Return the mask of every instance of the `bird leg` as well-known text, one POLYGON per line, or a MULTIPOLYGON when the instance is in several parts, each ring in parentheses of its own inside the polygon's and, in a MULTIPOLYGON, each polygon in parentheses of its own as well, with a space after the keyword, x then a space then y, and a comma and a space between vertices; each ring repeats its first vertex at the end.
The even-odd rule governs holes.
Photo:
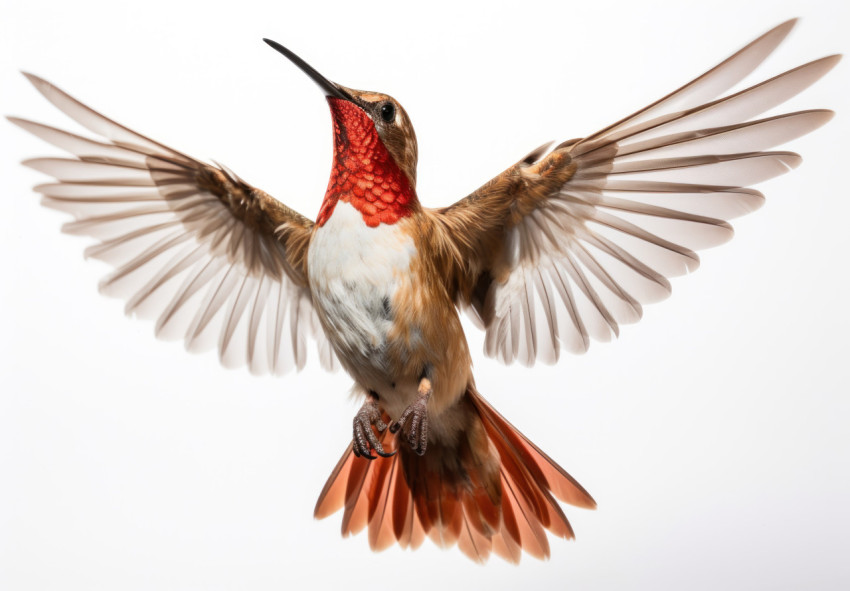
POLYGON ((383 457, 390 457, 396 453, 395 451, 389 453, 385 452, 372 427, 373 425, 381 433, 387 429, 387 425, 382 419, 382 413, 378 404, 379 400, 377 393, 370 391, 365 402, 355 416, 353 423, 353 452, 358 457, 364 457, 371 460, 377 457, 370 454, 373 448, 377 454, 383 457))
POLYGON ((425 454, 428 438, 428 423, 427 404, 432 394, 432 386, 431 381, 427 376, 423 376, 420 381, 416 400, 406 408, 402 414, 390 427, 390 433, 397 433, 410 418, 410 424, 408 434, 408 441, 412 450, 421 456, 425 454))

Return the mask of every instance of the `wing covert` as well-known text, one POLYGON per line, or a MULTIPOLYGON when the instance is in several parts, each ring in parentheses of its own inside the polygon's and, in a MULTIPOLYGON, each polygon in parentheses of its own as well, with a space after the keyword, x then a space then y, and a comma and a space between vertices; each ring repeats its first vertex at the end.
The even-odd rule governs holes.
POLYGON ((40 78, 25 74, 39 92, 68 116, 107 141, 96 140, 31 121, 10 117, 9 121, 71 154, 75 158, 35 158, 23 164, 54 177, 57 181, 36 186, 43 205, 72 214, 75 219, 63 225, 63 232, 90 236, 98 240, 84 252, 115 267, 100 283, 101 292, 126 299, 126 313, 155 318, 157 337, 183 340, 190 351, 217 348, 222 363, 228 367, 248 365, 252 373, 282 373, 305 366, 308 334, 316 338, 322 365, 332 369, 338 365, 313 308, 306 275, 306 258, 313 222, 240 179, 226 168, 206 164, 145 137, 105 117, 40 78))

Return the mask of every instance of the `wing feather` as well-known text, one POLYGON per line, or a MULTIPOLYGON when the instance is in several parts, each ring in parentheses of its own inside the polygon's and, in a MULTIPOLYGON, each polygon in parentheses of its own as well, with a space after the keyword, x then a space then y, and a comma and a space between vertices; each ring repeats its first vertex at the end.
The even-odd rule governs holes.
POLYGON ((790 19, 767 32, 710 70, 685 85, 648 106, 588 137, 588 140, 611 134, 625 126, 647 119, 659 112, 681 110, 700 105, 720 95, 731 88, 751 73, 770 55, 787 36, 796 24, 798 19, 790 19))
POLYGON ((253 373, 282 372, 306 364, 307 333, 316 338, 321 362, 330 369, 336 366, 335 356, 316 319, 306 279, 306 250, 314 223, 251 186, 223 167, 205 164, 116 123, 38 77, 26 74, 37 90, 65 114, 103 139, 94 139, 24 119, 9 117, 10 122, 74 156, 70 158, 49 157, 26 160, 23 164, 57 179, 36 187, 45 206, 72 214, 75 219, 62 227, 64 232, 91 236, 98 241, 86 249, 86 255, 108 262, 115 269, 100 282, 102 293, 126 298, 126 312, 155 318, 157 336, 183 339, 190 351, 216 347, 225 366, 247 365, 253 373))
POLYGON ((769 31, 714 68, 651 105, 583 139, 566 141, 549 151, 544 145, 460 202, 433 213, 443 252, 452 253, 445 265, 458 305, 474 311, 486 328, 485 352, 505 362, 555 362, 561 348, 583 353, 592 339, 605 341, 619 334, 619 326, 640 319, 643 305, 668 297, 671 287, 668 278, 694 271, 700 263, 695 250, 724 243, 734 235, 729 220, 759 208, 765 199, 761 193, 747 186, 768 180, 797 167, 802 159, 793 152, 768 150, 813 131, 830 120, 833 112, 820 109, 787 113, 754 119, 809 87, 835 66, 841 56, 830 56, 810 62, 723 97, 769 56, 796 23, 790 20, 769 31))

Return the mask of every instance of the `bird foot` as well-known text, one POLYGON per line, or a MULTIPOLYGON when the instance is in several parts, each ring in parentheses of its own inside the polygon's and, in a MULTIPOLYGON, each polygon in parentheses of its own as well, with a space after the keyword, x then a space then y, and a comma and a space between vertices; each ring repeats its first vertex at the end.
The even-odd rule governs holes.
POLYGON ((390 457, 397 452, 385 452, 372 427, 373 425, 380 434, 387 429, 387 425, 382 419, 382 413, 379 406, 377 396, 371 393, 355 416, 353 423, 353 451, 356 456, 372 460, 377 458, 370 453, 372 448, 381 457, 390 457))
POLYGON ((408 441, 412 450, 420 456, 424 455, 427 447, 429 425, 428 420, 427 403, 432 393, 432 386, 430 381, 427 377, 423 377, 419 385, 417 398, 412 404, 408 406, 399 418, 390 425, 390 433, 397 433, 409 420, 408 441))

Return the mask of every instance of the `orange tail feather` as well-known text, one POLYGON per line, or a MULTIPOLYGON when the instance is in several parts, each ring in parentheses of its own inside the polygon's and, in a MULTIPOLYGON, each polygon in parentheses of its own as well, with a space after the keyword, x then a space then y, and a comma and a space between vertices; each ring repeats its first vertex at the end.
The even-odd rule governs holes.
MULTIPOLYGON (((418 547, 427 535, 442 548, 456 545, 471 559, 484 563, 492 552, 511 562, 519 562, 522 550, 542 560, 550 555, 547 532, 562 538, 574 538, 573 530, 556 499, 579 507, 594 508, 596 504, 587 492, 566 472, 511 425, 470 386, 462 402, 469 417, 468 425, 457 442, 449 446, 430 441, 426 455, 419 457, 402 445, 394 457, 371 460, 355 457, 350 444, 319 495, 314 515, 321 519, 343 508, 342 532, 344 536, 355 534, 368 526, 370 548, 381 551, 397 541, 402 547, 418 547)), ((385 450, 396 450, 396 439, 387 431, 378 435, 385 450)))

